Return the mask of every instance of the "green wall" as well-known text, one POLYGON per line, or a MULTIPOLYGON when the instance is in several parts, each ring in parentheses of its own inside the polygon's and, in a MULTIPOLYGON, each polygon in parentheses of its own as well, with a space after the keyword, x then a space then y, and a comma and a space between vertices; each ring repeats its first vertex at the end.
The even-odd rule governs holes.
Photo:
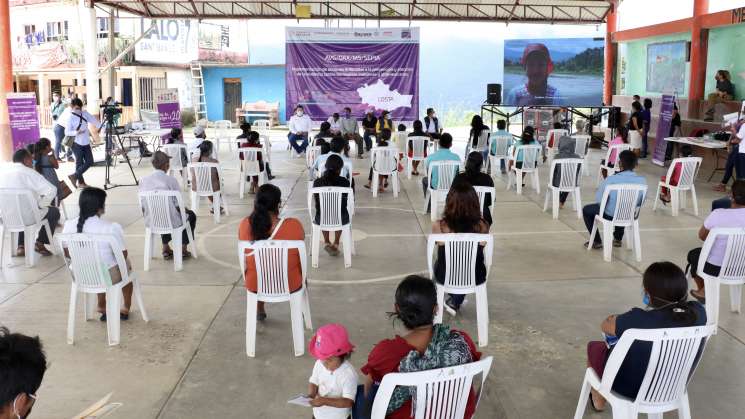
POLYGON ((737 100, 741 100, 745 99, 745 56, 742 52, 745 45, 745 24, 740 24, 712 29, 709 32, 707 65, 705 91, 705 95, 715 90, 716 81, 714 80, 714 76, 717 71, 721 69, 728 70, 732 76, 732 81, 735 85, 735 95, 737 100))
MULTIPOLYGON (((643 97, 648 96, 660 96, 661 92, 649 92, 646 90, 647 62, 647 44, 676 41, 690 41, 690 33, 681 33, 679 34, 647 38, 619 44, 618 50, 617 81, 617 92, 622 95, 629 95, 638 94, 643 97)), ((686 62, 684 92, 678 92, 679 97, 688 97, 688 87, 690 76, 690 63, 686 62)))

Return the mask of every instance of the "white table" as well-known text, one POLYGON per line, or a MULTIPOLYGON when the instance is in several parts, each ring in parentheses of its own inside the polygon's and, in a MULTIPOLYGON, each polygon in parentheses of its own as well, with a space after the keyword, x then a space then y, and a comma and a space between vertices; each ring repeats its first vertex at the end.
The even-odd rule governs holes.
POLYGON ((685 144, 693 146, 711 150, 715 160, 715 166, 707 182, 710 182, 716 172, 725 170, 725 167, 719 166, 720 158, 719 151, 727 148, 727 142, 707 139, 700 137, 666 137, 664 140, 675 143, 676 147, 680 144, 685 144))

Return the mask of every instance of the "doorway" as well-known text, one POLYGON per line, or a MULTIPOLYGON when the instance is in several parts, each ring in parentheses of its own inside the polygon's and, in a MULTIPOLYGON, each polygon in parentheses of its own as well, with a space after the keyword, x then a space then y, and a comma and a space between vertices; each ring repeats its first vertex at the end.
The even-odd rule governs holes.
POLYGON ((236 117, 236 109, 242 106, 242 86, 240 78, 224 78, 223 81, 224 105, 223 119, 235 122, 237 122, 236 117))

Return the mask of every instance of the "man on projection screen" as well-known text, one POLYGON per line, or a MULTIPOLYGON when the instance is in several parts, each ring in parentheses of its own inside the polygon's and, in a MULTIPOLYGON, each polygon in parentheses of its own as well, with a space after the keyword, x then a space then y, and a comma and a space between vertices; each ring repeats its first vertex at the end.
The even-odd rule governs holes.
POLYGON ((544 44, 536 43, 526 45, 521 59, 521 63, 525 71, 528 80, 525 84, 514 87, 510 91, 505 102, 506 105, 521 106, 545 105, 552 106, 556 106, 565 105, 564 101, 559 92, 558 89, 548 84, 548 79, 549 75, 553 70, 553 64, 548 49, 544 44))

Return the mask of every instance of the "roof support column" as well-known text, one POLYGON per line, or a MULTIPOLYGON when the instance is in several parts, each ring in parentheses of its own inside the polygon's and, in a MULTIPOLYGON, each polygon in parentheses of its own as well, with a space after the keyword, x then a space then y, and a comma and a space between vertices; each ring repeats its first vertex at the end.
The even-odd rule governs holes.
POLYGON ((79 8, 80 18, 83 34, 85 65, 86 91, 87 100, 86 109, 91 115, 99 115, 99 108, 98 104, 99 94, 98 62, 97 39, 97 25, 95 8, 86 6, 86 0, 79 0, 79 8))
POLYGON ((617 30, 617 2, 613 1, 610 5, 610 8, 606 16, 606 26, 604 66, 603 102, 606 106, 610 106, 612 102, 612 98, 615 88, 615 76, 617 49, 617 44, 612 41, 612 34, 617 30))
POLYGON ((11 160, 13 149, 6 98, 6 93, 13 91, 13 76, 11 46, 11 30, 9 12, 9 0, 0 0, 0 161, 7 161, 11 160))
POLYGON ((702 17, 708 13, 709 4, 709 0, 694 0, 693 21, 691 28, 690 69, 688 99, 688 118, 698 118, 700 103, 704 98, 704 93, 707 62, 708 46, 708 29, 702 28, 702 17))

